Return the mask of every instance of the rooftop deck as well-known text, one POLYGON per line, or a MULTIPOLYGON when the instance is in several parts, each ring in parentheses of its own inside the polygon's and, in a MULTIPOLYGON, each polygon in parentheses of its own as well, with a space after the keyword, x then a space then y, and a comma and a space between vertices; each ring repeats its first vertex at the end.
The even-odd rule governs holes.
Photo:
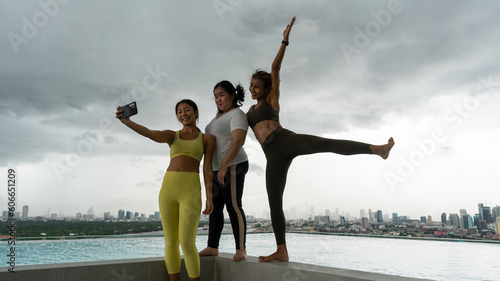
MULTIPOLYGON (((260 263, 256 257, 248 257, 248 261, 240 262, 233 262, 231 254, 222 253, 217 257, 201 257, 201 281, 244 281, 248 280, 297 281, 307 280, 324 281, 343 281, 366 280, 389 281, 397 280, 408 281, 427 280, 350 270, 290 262, 286 263, 275 262, 265 263, 260 263)), ((120 260, 41 265, 19 266, 15 268, 15 273, 9 272, 7 267, 0 268, 0 280, 11 281, 90 281, 164 281, 168 279, 163 257, 120 260)), ((181 271, 181 280, 188 280, 184 265, 181 271)))

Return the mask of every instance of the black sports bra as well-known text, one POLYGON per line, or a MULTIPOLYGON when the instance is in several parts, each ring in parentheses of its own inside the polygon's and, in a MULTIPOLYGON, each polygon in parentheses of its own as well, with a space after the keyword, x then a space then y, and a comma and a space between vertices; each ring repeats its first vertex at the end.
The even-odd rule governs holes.
POLYGON ((258 123, 262 121, 269 120, 278 121, 279 123, 279 112, 276 110, 264 99, 261 105, 256 109, 255 108, 255 104, 251 107, 247 116, 248 118, 248 122, 249 126, 253 129, 254 126, 258 123))

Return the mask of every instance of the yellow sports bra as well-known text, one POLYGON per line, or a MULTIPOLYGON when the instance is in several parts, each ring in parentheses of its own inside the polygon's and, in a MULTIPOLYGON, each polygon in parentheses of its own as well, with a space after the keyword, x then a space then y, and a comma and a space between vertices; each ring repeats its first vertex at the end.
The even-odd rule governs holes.
POLYGON ((174 157, 182 155, 191 157, 199 161, 202 159, 204 152, 203 142, 202 141, 203 133, 200 132, 197 138, 192 140, 182 140, 179 136, 179 131, 177 131, 174 140, 171 145, 170 150, 170 158, 174 158, 174 157))

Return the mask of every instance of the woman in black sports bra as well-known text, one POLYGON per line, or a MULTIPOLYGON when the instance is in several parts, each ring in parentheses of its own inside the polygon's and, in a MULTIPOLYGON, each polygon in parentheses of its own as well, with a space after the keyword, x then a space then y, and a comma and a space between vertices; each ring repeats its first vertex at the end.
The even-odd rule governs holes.
POLYGON ((328 139, 310 135, 298 134, 281 127, 279 120, 279 98, 280 94, 279 87, 280 80, 279 73, 288 42, 290 32, 295 20, 295 16, 283 32, 283 40, 277 55, 272 64, 271 73, 260 70, 256 71, 252 76, 249 89, 253 99, 257 100, 257 104, 252 106, 247 113, 248 122, 263 149, 267 159, 266 176, 266 184, 273 228, 277 245, 277 251, 269 256, 260 256, 259 261, 264 262, 276 260, 285 262, 289 260, 285 241, 286 223, 282 207, 282 201, 288 170, 292 161, 296 156, 324 152, 331 152, 344 155, 365 154, 374 154, 386 159, 394 144, 393 138, 389 139, 388 143, 383 145, 374 145, 346 140, 328 139))

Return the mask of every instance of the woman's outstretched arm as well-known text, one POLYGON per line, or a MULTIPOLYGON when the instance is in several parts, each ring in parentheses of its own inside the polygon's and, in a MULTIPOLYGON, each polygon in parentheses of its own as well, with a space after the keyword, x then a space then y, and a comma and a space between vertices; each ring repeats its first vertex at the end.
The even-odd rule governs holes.
MULTIPOLYGON (((173 141, 175 137, 175 132, 170 130, 159 131, 155 130, 151 130, 148 128, 134 122, 128 117, 120 120, 125 125, 139 134, 145 137, 147 137, 154 141, 161 143, 167 143, 170 145, 173 141)), ((122 111, 117 107, 116 118, 120 118, 122 115, 122 111)))
POLYGON ((271 87, 271 91, 268 96, 268 101, 272 107, 279 111, 279 97, 280 93, 279 88, 280 80, 279 73, 281 68, 281 64, 284 57, 285 51, 289 41, 289 35, 296 18, 294 16, 291 21, 287 26, 283 34, 283 41, 284 41, 281 45, 279 50, 272 64, 271 69, 271 76, 272 82, 271 87))

